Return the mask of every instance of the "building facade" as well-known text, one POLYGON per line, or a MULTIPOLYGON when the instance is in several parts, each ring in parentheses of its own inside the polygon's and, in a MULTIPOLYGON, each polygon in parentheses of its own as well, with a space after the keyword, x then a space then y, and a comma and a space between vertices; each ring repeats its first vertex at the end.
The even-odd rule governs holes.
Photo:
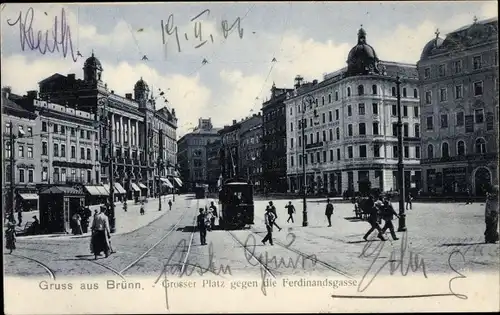
POLYGON ((498 185, 498 136, 499 114, 498 89, 498 18, 481 21, 477 21, 448 34, 444 39, 439 37, 439 33, 424 47, 418 65, 420 85, 422 116, 421 120, 422 130, 422 153, 423 188, 425 192, 443 194, 465 193, 468 188, 474 195, 484 195, 491 185, 498 185))
POLYGON ((420 145, 420 115, 417 71, 414 65, 383 61, 379 61, 374 49, 366 43, 366 32, 361 28, 358 33, 358 43, 351 50, 348 56, 347 67, 325 76, 322 82, 302 83, 303 77, 296 77, 295 91, 287 94, 286 105, 287 125, 287 174, 290 192, 299 192, 305 185, 311 193, 321 191, 336 195, 346 192, 365 191, 372 188, 388 191, 397 189, 397 172, 398 154, 404 154, 405 180, 406 187, 419 188, 421 150, 420 145), (397 148, 397 97, 396 78, 398 74, 401 78, 401 105, 404 139, 404 150, 400 153, 397 148), (306 166, 305 184, 302 163, 306 166))
POLYGON ((241 125, 236 121, 238 120, 233 120, 232 125, 225 125, 221 130, 217 131, 221 138, 221 146, 219 158, 219 162, 221 167, 221 174, 224 181, 230 178, 241 177, 245 175, 240 173, 241 170, 239 160, 240 153, 239 142, 239 132, 241 125))
POLYGON ((240 176, 245 178, 254 185, 254 191, 263 191, 264 187, 264 182, 262 176, 262 116, 260 112, 258 114, 254 114, 251 116, 240 122, 239 135, 239 151, 240 153, 238 162, 241 172, 240 176))
POLYGON ((206 147, 207 163, 206 161, 207 169, 207 180, 209 187, 209 191, 216 192, 218 187, 219 181, 218 183, 221 173, 221 168, 219 159, 221 147, 221 142, 220 138, 207 144, 206 147))
MULTIPOLYGON (((179 186, 183 183, 177 178, 175 170, 177 163, 176 158, 177 147, 176 138, 177 120, 174 109, 156 109, 156 100, 142 77, 134 86, 134 95, 128 93, 123 97, 116 94, 104 84, 102 78, 103 68, 99 60, 93 54, 85 62, 83 69, 84 79, 76 79, 74 73, 64 76, 57 73, 39 82, 39 98, 31 90, 26 98, 33 98, 34 107, 49 107, 47 114, 50 118, 45 122, 54 132, 48 134, 48 145, 54 146, 59 141, 65 144, 69 159, 73 159, 73 145, 77 151, 74 163, 86 162, 80 167, 61 165, 58 159, 46 159, 45 163, 52 164, 41 166, 54 169, 62 167, 80 171, 74 175, 81 180, 90 180, 99 183, 109 183, 109 171, 110 159, 113 159, 114 165, 113 180, 123 186, 129 199, 137 195, 153 196, 167 183, 173 187, 175 182, 179 186), (70 118, 68 122, 59 121, 55 130, 53 119, 63 119, 70 118), (65 112, 65 116, 51 111, 65 112), (62 132, 59 126, 63 126, 62 132), (90 149, 90 160, 88 153, 90 149)), ((50 147, 50 152, 55 154, 55 148, 50 147)), ((42 121, 41 129, 45 127, 42 121)))
POLYGON ((207 145, 220 139, 218 132, 220 128, 214 128, 210 118, 207 119, 199 118, 198 126, 191 132, 181 137, 178 141, 178 161, 182 178, 183 178, 186 188, 194 188, 196 184, 209 184, 209 180, 207 162, 207 145))
POLYGON ((293 92, 293 89, 288 89, 278 88, 273 84, 271 91, 271 98, 263 103, 262 111, 263 123, 262 163, 263 183, 266 191, 271 192, 287 192, 288 188, 288 184, 286 171, 287 161, 286 146, 287 148, 286 127, 286 107, 284 102, 288 93, 293 92))

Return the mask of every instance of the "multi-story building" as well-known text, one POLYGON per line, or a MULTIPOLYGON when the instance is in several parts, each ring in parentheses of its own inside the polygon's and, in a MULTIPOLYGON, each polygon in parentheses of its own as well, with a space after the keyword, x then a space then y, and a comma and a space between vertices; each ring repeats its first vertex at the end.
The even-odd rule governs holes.
POLYGON ((219 178, 221 174, 221 168, 219 158, 221 146, 221 140, 217 138, 217 140, 207 143, 206 147, 207 163, 206 161, 207 167, 207 181, 209 186, 209 190, 213 192, 217 192, 219 178))
POLYGON ((423 188, 425 192, 450 194, 464 192, 469 188, 473 194, 484 195, 489 186, 498 184, 498 132, 499 118, 498 85, 498 18, 481 21, 474 20, 473 24, 462 27, 450 33, 443 40, 436 31, 436 38, 429 41, 423 50, 418 65, 422 114, 422 151, 423 188))
POLYGON ((36 185, 39 181, 40 177, 40 169, 39 165, 40 161, 39 135, 36 134, 35 128, 37 115, 25 109, 12 100, 18 97, 11 94, 11 89, 7 87, 2 89, 2 146, 3 150, 2 177, 2 194, 4 203, 2 208, 8 211, 12 210, 12 203, 10 195, 12 186, 14 189, 14 209, 33 210, 37 209, 38 205, 38 198, 36 185), (14 146, 10 145, 13 139, 14 146))
POLYGON ((240 173, 240 166, 238 162, 240 154, 239 141, 239 130, 241 126, 237 121, 238 120, 233 120, 232 125, 225 125, 218 133, 221 138, 221 146, 219 158, 219 162, 221 167, 221 173, 223 180, 236 177, 241 177, 245 175, 240 173))
POLYGON ((193 131, 182 136, 178 141, 178 150, 177 157, 182 178, 183 178, 186 190, 194 188, 196 184, 209 184, 207 162, 207 144, 220 139, 218 132, 221 128, 214 128, 211 122, 211 118, 205 119, 199 118, 198 126, 193 131))
POLYGON ((287 144, 286 133, 286 115, 285 111, 286 107, 284 101, 288 92, 292 92, 293 89, 276 88, 274 82, 271 91, 271 98, 263 103, 262 111, 263 121, 262 165, 263 181, 266 191, 271 192, 287 192, 287 188, 288 184, 286 170, 287 159, 286 150, 287 145, 294 145, 293 143, 287 144))
MULTIPOLYGON (((67 151, 74 144, 76 152, 76 159, 82 160, 83 156, 81 150, 85 153, 86 164, 100 165, 100 173, 96 169, 89 177, 97 182, 109 183, 110 156, 114 162, 114 180, 126 189, 129 199, 136 195, 154 195, 165 182, 172 187, 172 182, 182 185, 175 172, 177 151, 176 135, 177 121, 174 109, 163 108, 156 111, 156 100, 142 77, 134 86, 134 98, 130 92, 123 97, 116 94, 103 83, 102 76, 103 68, 99 60, 93 54, 85 62, 83 69, 84 79, 76 79, 74 73, 64 76, 57 73, 43 80, 39 84, 41 102, 36 99, 35 104, 49 104, 49 111, 57 108, 73 118, 68 123, 67 127, 75 129, 75 142, 71 141, 72 134, 62 134, 59 127, 49 126, 57 136, 51 136, 50 141, 65 141, 67 151), (82 147, 78 141, 87 142, 82 147), (90 160, 87 154, 87 149, 90 149, 90 160), (94 145, 99 145, 99 149, 95 150, 94 145)), ((80 172, 87 167, 87 172, 74 175, 88 177, 88 166, 81 165, 80 172)), ((50 161, 53 167, 60 162, 50 161)), ((65 166, 73 169, 79 169, 74 166, 65 166)))
POLYGON ((245 178, 254 185, 254 191, 263 191, 262 164, 262 116, 260 112, 258 114, 254 114, 239 123, 241 126, 239 130, 239 151, 240 153, 238 162, 241 172, 240 176, 245 178))
POLYGON ((386 191, 397 189, 397 172, 398 154, 403 154, 405 167, 405 184, 417 188, 420 184, 420 171, 419 160, 421 156, 418 81, 416 67, 413 65, 379 60, 373 47, 367 44, 365 31, 361 28, 358 33, 358 42, 348 54, 347 67, 325 76, 322 82, 315 80, 311 83, 302 84, 303 77, 297 76, 294 91, 285 99, 287 120, 287 172, 289 183, 289 190, 293 192, 301 190, 304 186, 313 191, 323 191, 333 194, 340 194, 346 191, 364 191, 370 187, 386 191), (404 144, 403 152, 397 152, 397 95, 396 78, 398 74, 401 78, 401 97, 404 144), (306 165, 306 184, 302 168, 302 162, 306 165), (305 145, 305 156, 301 154, 305 145))

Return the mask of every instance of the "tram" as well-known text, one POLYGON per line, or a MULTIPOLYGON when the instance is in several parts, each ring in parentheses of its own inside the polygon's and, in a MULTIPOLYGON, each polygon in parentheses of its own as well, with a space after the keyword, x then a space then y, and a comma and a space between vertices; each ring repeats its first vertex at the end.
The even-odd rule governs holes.
POLYGON ((206 197, 208 188, 208 185, 203 185, 197 184, 194 189, 195 197, 197 199, 203 199, 206 197))
POLYGON ((219 192, 219 201, 221 205, 219 216, 219 225, 221 229, 240 229, 244 227, 248 224, 254 224, 254 212, 253 189, 253 185, 245 180, 237 179, 227 179, 222 185, 219 192))

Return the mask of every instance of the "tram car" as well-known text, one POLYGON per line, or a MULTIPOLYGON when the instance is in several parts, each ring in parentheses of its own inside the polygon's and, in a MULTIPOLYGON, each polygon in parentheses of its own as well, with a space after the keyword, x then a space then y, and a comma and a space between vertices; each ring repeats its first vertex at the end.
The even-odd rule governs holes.
POLYGON ((199 185, 195 186, 197 187, 194 187, 195 198, 198 199, 204 199, 206 197, 207 191, 207 187, 199 185))
POLYGON ((223 184, 219 192, 219 201, 221 205, 219 216, 219 225, 221 229, 239 229, 243 228, 248 224, 254 224, 254 212, 253 189, 253 185, 245 180, 233 179, 228 179, 223 184))

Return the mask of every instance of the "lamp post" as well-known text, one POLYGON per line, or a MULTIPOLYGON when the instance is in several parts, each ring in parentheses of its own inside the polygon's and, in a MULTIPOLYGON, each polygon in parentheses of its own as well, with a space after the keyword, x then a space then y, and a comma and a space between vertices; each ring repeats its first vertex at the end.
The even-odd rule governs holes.
POLYGON ((402 127, 401 104, 401 97, 400 90, 401 80, 399 76, 396 77, 397 99, 397 110, 398 120, 397 124, 398 134, 398 179, 399 201, 399 218, 398 222, 399 224, 398 228, 398 232, 402 232, 406 231, 405 212, 404 204, 405 200, 404 170, 403 159, 403 140, 402 127))
POLYGON ((159 154, 157 163, 158 167, 158 194, 159 206, 158 211, 160 211, 162 210, 161 197, 162 193, 161 184, 161 178, 160 180, 162 165, 162 160, 160 155, 159 154))
POLYGON ((306 168, 305 163, 306 165, 305 136, 305 112, 308 103, 311 104, 314 102, 312 95, 305 95, 302 100, 302 118, 301 122, 302 138, 302 163, 303 181, 304 179, 303 188, 303 219, 302 226, 307 228, 308 224, 307 210, 306 195, 306 185, 307 179, 306 168))
POLYGON ((15 182, 15 169, 14 171, 15 166, 14 151, 15 139, 13 133, 13 126, 12 121, 9 122, 10 148, 10 167, 11 171, 10 178, 10 198, 11 208, 9 221, 15 222, 14 221, 15 197, 14 191, 15 187, 14 180, 15 182))

